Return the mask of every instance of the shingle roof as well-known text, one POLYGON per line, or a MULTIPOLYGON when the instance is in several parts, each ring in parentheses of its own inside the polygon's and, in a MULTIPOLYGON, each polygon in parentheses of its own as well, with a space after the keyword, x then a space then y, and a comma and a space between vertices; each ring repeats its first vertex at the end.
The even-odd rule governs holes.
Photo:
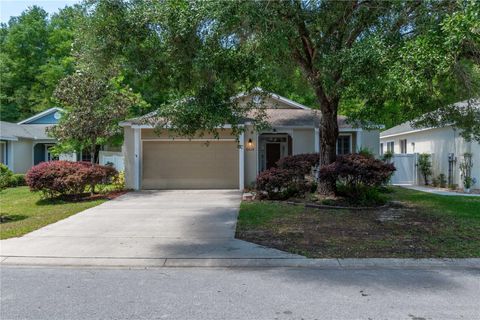
MULTIPOLYGON (((421 130, 422 128, 416 128, 413 125, 413 121, 409 121, 407 122, 406 122, 391 128, 380 133, 380 137, 383 137, 405 133, 416 130, 421 130)), ((455 106, 459 108, 463 108, 473 103, 473 106, 476 107, 480 108, 480 100, 476 99, 472 100, 467 100, 453 104, 455 106)), ((422 129, 430 129, 428 128, 424 128, 422 129)))
POLYGON ((47 125, 24 125, 2 121, 0 121, 0 136, 4 138, 23 138, 37 140, 54 140, 54 138, 49 137, 46 132, 47 125))
MULTIPOLYGON (((317 110, 303 109, 265 109, 267 121, 271 126, 283 127, 281 126, 290 127, 319 127, 321 117, 321 113, 317 110)), ((157 112, 154 111, 145 115, 125 121, 123 124, 140 125, 160 123, 163 121, 157 117, 157 112)), ((352 128, 353 126, 347 122, 347 118, 344 116, 338 116, 338 120, 339 128, 345 129, 346 128, 352 128)), ((245 122, 253 119, 253 113, 250 117, 246 117, 245 122)))

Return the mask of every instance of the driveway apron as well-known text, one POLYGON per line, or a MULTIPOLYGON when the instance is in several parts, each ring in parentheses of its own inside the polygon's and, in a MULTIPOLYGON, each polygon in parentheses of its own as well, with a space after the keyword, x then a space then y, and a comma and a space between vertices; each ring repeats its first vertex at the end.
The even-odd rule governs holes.
POLYGON ((233 238, 241 197, 240 191, 224 190, 173 190, 171 191, 152 191, 132 192, 118 198, 82 212, 21 237, 0 241, 1 257, 14 257, 78 258, 166 259, 171 258, 189 259, 256 258, 289 258, 297 256, 233 238))

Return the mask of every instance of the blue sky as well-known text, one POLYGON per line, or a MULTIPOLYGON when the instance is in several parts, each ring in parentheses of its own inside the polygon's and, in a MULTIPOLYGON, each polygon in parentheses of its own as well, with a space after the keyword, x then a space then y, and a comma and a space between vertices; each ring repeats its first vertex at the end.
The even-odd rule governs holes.
POLYGON ((20 15, 22 11, 34 5, 40 6, 50 14, 56 12, 67 5, 71 5, 80 2, 80 0, 0 0, 0 22, 8 22, 11 16, 16 16, 20 15))

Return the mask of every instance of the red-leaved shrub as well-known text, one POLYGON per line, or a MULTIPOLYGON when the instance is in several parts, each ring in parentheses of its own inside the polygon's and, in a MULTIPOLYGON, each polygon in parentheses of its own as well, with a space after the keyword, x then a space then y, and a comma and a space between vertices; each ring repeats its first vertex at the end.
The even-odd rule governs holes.
POLYGON ((277 163, 278 168, 292 171, 296 174, 300 176, 304 176, 305 175, 310 174, 312 168, 318 165, 320 160, 319 153, 311 153, 309 154, 302 154, 290 156, 285 157, 279 160, 277 163))
POLYGON ((338 156, 336 161, 320 169, 320 179, 335 181, 343 187, 342 190, 346 190, 351 197, 356 197, 360 196, 360 193, 364 193, 369 188, 373 188, 378 187, 388 182, 391 176, 396 169, 393 164, 378 160, 370 156, 359 154, 348 154, 350 155, 338 156))
POLYGON ((300 179, 295 171, 291 170, 276 168, 271 168, 262 172, 257 176, 256 187, 259 192, 259 198, 265 197, 269 199, 273 199, 280 200, 295 196, 301 196, 314 187, 312 182, 310 182, 304 179, 300 179))
POLYGON ((86 162, 54 161, 41 163, 31 168, 26 175, 26 181, 31 191, 41 191, 45 196, 50 198, 61 195, 78 195, 82 194, 87 186, 94 186, 103 183, 109 183, 118 173, 113 167, 107 166, 103 166, 86 162))

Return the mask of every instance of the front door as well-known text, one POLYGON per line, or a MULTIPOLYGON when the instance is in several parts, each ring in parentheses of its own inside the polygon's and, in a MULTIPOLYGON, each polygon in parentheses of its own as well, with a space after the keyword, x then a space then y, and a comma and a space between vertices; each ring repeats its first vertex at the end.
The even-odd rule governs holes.
POLYGON ((271 167, 276 167, 276 162, 281 159, 280 158, 281 156, 280 143, 267 143, 266 146, 266 169, 273 168, 271 167))

